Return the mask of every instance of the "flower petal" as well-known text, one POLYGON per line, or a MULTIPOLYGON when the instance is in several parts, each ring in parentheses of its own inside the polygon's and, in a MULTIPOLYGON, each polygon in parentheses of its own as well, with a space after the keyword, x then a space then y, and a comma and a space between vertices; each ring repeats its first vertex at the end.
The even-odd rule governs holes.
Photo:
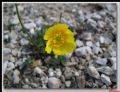
POLYGON ((55 48, 53 48, 53 52, 57 55, 62 55, 67 54, 73 51, 76 47, 76 46, 75 42, 66 42, 63 47, 55 48))
POLYGON ((46 45, 45 52, 46 50, 48 54, 49 53, 50 54, 52 50, 52 49, 50 45, 50 41, 48 41, 46 45))

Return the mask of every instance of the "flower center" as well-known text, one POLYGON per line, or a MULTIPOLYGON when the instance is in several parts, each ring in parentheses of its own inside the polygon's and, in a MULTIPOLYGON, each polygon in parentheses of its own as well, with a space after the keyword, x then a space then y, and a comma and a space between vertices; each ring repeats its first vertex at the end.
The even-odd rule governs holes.
POLYGON ((56 36, 55 40, 57 41, 55 42, 60 42, 61 40, 61 36, 59 34, 58 36, 56 36))

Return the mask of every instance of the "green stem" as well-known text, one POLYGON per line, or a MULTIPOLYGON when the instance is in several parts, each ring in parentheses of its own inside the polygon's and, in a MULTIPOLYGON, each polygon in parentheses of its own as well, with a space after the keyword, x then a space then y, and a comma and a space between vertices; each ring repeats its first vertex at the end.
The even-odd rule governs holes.
POLYGON ((60 16, 59 22, 61 23, 62 13, 61 11, 60 16))
POLYGON ((20 17, 17 4, 15 4, 16 10, 17 15, 22 28, 23 29, 25 29, 20 17))
POLYGON ((23 30, 26 34, 27 32, 27 34, 30 38, 31 39, 32 39, 30 34, 26 31, 24 26, 21 20, 21 18, 18 10, 18 6, 19 5, 15 4, 17 16, 19 20, 20 24, 22 28, 22 32, 23 30))

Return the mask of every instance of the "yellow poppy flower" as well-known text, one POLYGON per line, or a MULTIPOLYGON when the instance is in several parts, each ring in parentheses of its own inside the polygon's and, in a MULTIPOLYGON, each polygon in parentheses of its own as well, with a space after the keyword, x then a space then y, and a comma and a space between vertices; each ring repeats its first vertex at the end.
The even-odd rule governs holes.
POLYGON ((49 54, 53 51, 55 55, 64 55, 70 53, 76 48, 76 44, 74 40, 74 33, 72 32, 68 29, 68 25, 59 23, 49 28, 48 29, 45 33, 44 38, 44 40, 48 40, 46 45, 45 52, 46 50, 48 54, 49 52, 49 54))

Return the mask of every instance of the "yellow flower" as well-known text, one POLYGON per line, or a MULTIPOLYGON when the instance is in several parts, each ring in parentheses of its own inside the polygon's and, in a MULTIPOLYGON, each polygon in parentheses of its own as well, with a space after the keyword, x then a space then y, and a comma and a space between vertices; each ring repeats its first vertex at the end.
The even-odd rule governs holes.
POLYGON ((49 28, 48 29, 45 33, 44 38, 44 40, 48 40, 46 45, 45 52, 46 50, 48 54, 49 52, 49 54, 53 51, 55 55, 64 55, 70 53, 76 48, 76 44, 74 40, 74 33, 69 30, 67 25, 65 24, 64 24, 59 23, 49 28))

